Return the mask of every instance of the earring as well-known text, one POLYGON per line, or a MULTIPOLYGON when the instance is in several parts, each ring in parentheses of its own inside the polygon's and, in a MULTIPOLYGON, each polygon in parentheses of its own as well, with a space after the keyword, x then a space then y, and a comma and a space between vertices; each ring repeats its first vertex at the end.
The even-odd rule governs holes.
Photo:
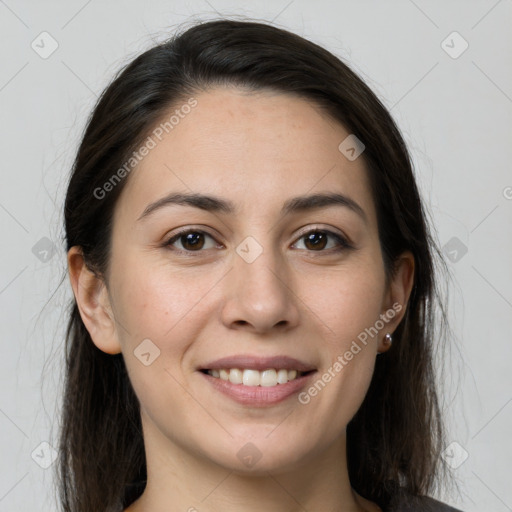
POLYGON ((385 349, 384 352, 388 350, 391 346, 393 341, 392 335, 389 333, 387 333, 382 341, 385 349))

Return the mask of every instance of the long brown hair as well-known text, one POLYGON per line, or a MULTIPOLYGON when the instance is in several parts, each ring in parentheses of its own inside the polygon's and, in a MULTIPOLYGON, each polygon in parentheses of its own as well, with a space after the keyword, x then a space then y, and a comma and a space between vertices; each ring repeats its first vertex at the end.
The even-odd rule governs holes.
MULTIPOLYGON (((165 113, 184 99, 216 85, 237 85, 256 90, 269 89, 299 96, 313 102, 365 144, 363 157, 369 172, 372 194, 377 210, 379 236, 387 278, 393 275, 395 259, 405 250, 411 250, 415 259, 415 279, 406 314, 395 332, 392 350, 378 357, 371 385, 362 405, 347 427, 347 452, 350 483, 359 494, 385 508, 402 492, 418 496, 436 491, 443 468, 440 458, 444 437, 433 364, 434 348, 441 338, 435 329, 435 323, 446 319, 436 280, 435 257, 445 264, 429 229, 407 148, 393 118, 369 87, 342 61, 323 48, 292 33, 268 24, 249 21, 216 20, 197 24, 139 55, 117 75, 100 97, 88 122, 74 163, 65 201, 66 250, 80 245, 87 266, 105 281, 108 277, 113 212, 128 175, 99 200, 96 193, 130 157, 165 113)), ((96 348, 82 321, 75 300, 70 303, 66 342, 66 364, 57 478, 62 509, 67 512, 118 512, 140 496, 147 476, 139 404, 128 377, 122 354, 109 355, 96 348)))

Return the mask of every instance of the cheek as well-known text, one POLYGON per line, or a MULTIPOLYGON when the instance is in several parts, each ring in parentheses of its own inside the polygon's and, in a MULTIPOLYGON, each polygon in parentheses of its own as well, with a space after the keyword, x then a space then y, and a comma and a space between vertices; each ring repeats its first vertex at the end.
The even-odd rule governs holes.
MULTIPOLYGON (((160 414, 167 421, 167 412, 172 405, 173 411, 189 411, 191 407, 190 398, 183 388, 184 379, 180 365, 188 350, 204 325, 201 320, 209 317, 205 314, 206 301, 201 301, 213 284, 212 278, 194 279, 158 265, 143 265, 141 260, 133 262, 131 279, 117 275, 116 313, 121 325, 118 331, 121 341, 123 355, 132 386, 144 410, 154 419, 160 414)), ((181 417, 181 412, 174 412, 175 417, 181 417)))
MULTIPOLYGON (((201 298, 206 296, 213 283, 212 276, 208 277, 195 276, 166 267, 160 264, 143 264, 143 258, 135 258, 132 262, 127 261, 125 268, 132 268, 130 279, 120 275, 117 280, 118 293, 116 297, 117 312, 124 323, 131 343, 147 338, 154 339, 156 344, 169 344, 169 340, 177 340, 181 338, 176 334, 186 326, 188 333, 197 324, 189 320, 201 313, 201 298)), ((166 346, 166 349, 174 350, 174 343, 173 346, 166 346)))
POLYGON ((346 425, 357 411, 364 399, 372 378, 375 364, 378 337, 382 335, 375 326, 380 317, 384 284, 384 274, 382 268, 373 263, 356 265, 338 270, 309 289, 307 305, 315 313, 316 323, 322 331, 321 340, 324 355, 322 371, 310 389, 306 391, 310 397, 304 395, 304 403, 309 399, 318 416, 326 415, 332 418, 331 434, 335 435, 341 425, 346 425))
POLYGON ((309 285, 298 295, 308 298, 305 302, 310 310, 314 312, 318 322, 323 328, 326 338, 341 350, 360 335, 364 339, 364 333, 375 324, 381 312, 384 287, 384 274, 378 266, 370 265, 357 265, 340 269, 311 286, 310 281, 304 283, 309 285))
POLYGON ((201 331, 212 317, 211 290, 219 280, 212 272, 199 276, 197 269, 187 272, 169 268, 163 264, 145 263, 140 255, 129 261, 127 257, 119 268, 131 268, 129 279, 120 274, 117 276, 116 312, 121 327, 117 328, 126 365, 135 391, 143 403, 150 403, 155 399, 153 390, 163 386, 174 396, 181 397, 183 391, 179 383, 183 381, 183 362, 195 340, 200 337, 201 331))

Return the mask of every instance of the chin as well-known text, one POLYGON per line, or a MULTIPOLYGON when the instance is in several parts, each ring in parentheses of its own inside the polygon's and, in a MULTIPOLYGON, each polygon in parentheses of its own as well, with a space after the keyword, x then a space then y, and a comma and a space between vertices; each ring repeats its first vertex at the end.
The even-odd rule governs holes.
POLYGON ((270 430, 266 430, 262 435, 245 436, 227 440, 227 445, 217 444, 221 451, 216 453, 211 453, 211 457, 214 462, 228 470, 241 475, 254 476, 268 476, 269 472, 276 474, 291 471, 305 461, 315 448, 306 446, 299 438, 295 443, 284 435, 276 435, 272 439, 273 434, 269 434, 270 430))

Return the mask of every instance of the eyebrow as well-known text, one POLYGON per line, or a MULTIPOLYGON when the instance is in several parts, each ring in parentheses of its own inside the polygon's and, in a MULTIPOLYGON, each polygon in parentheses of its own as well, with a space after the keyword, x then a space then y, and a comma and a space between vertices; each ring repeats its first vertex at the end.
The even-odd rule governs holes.
MULTIPOLYGON (((137 220, 138 221, 148 217, 154 212, 166 206, 175 205, 190 206, 211 212, 230 214, 236 214, 238 210, 233 202, 213 196, 196 193, 172 193, 148 205, 137 220)), ((319 193, 315 194, 299 196, 288 199, 283 206, 280 213, 282 217, 293 213, 307 211, 325 207, 338 206, 345 207, 356 213, 366 223, 368 223, 368 219, 364 210, 356 201, 345 195, 337 193, 319 193)))

